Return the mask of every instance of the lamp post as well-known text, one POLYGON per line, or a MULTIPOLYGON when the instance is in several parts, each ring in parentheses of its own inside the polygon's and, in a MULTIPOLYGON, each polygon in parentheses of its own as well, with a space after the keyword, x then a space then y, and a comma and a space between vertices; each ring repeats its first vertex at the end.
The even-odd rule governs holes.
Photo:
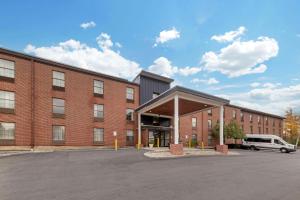
POLYGON ((119 150, 118 149, 118 144, 117 135, 117 131, 113 131, 113 135, 115 138, 114 145, 115 147, 115 151, 119 150))

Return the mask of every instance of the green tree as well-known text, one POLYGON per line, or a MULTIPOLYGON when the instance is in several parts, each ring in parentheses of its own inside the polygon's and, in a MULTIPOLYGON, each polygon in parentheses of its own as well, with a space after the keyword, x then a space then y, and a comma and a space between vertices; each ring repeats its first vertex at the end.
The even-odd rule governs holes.
POLYGON ((244 132, 242 130, 238 124, 235 120, 231 120, 231 121, 226 127, 227 138, 238 139, 243 139, 245 136, 244 132))

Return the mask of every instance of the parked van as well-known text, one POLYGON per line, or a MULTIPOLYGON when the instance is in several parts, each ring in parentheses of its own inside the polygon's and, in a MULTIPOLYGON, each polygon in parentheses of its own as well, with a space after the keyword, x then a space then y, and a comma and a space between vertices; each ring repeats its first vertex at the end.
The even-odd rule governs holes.
POLYGON ((246 136, 243 140, 242 143, 243 147, 244 147, 248 148, 252 150, 267 149, 277 149, 281 151, 283 153, 287 153, 296 151, 296 146, 288 143, 281 138, 275 135, 271 135, 253 134, 246 134, 246 136))

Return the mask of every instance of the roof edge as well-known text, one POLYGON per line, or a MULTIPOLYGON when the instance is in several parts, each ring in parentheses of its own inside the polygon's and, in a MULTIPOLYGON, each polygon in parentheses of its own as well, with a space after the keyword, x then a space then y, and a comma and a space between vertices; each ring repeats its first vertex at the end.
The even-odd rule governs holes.
POLYGON ((133 83, 139 76, 144 76, 150 78, 162 81, 168 83, 170 83, 174 81, 175 80, 164 76, 159 75, 145 70, 141 70, 141 72, 133 79, 133 83))
POLYGON ((79 72, 96 76, 98 76, 109 79, 133 85, 140 85, 123 78, 121 78, 114 76, 86 69, 80 67, 62 63, 44 58, 39 57, 16 51, 15 51, 1 47, 0 48, 0 53, 2 53, 19 57, 26 59, 33 60, 37 62, 43 63, 66 69, 79 72))

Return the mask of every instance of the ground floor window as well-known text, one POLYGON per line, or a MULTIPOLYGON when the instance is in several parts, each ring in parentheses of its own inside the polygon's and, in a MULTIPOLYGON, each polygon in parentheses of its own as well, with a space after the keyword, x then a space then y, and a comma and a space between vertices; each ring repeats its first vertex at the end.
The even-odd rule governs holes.
POLYGON ((0 125, 0 140, 14 140, 15 138, 15 123, 9 123, 1 122, 0 125))
POLYGON ((53 142, 55 142, 56 144, 56 142, 60 143, 64 142, 65 138, 65 126, 58 125, 54 125, 53 128, 53 142))
POLYGON ((103 143, 104 141, 104 129, 102 128, 94 128, 94 143, 103 143))
POLYGON ((127 130, 126 135, 126 145, 129 146, 133 146, 134 144, 134 134, 133 130, 127 130))
POLYGON ((209 131, 208 136, 208 146, 212 146, 213 144, 213 140, 212 133, 213 132, 209 131))
POLYGON ((191 145, 192 147, 196 147, 198 145, 197 138, 197 134, 192 134, 191 141, 191 145))

